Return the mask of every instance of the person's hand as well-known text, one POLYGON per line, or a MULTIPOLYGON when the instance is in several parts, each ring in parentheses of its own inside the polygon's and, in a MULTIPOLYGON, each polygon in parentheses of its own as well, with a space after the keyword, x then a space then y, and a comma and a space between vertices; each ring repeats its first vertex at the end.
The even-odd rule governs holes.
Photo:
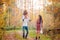
POLYGON ((24 22, 24 19, 23 20, 24 22))
POLYGON ((30 19, 29 21, 31 21, 30 19))

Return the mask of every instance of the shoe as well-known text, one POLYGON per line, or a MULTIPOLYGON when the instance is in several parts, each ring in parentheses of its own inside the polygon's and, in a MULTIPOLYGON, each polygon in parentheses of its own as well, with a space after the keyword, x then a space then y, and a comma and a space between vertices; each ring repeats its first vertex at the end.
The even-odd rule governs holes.
POLYGON ((39 38, 40 40, 40 35, 39 38))
POLYGON ((37 36, 36 39, 37 40, 37 36))
POLYGON ((39 40, 40 40, 40 35, 38 39, 39 40))

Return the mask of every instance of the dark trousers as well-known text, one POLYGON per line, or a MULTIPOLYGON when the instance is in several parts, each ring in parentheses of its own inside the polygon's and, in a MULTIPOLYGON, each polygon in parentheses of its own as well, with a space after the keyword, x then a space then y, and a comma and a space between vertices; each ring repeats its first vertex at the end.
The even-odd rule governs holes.
POLYGON ((23 38, 27 38, 28 34, 28 26, 23 26, 23 38), (26 31, 26 32, 25 33, 25 31, 26 31))

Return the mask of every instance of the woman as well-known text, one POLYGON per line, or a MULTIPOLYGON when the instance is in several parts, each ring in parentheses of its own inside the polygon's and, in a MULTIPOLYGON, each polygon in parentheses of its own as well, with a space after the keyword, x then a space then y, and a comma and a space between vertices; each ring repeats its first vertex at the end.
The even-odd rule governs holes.
POLYGON ((40 39, 40 33, 43 21, 41 15, 39 15, 36 23, 36 28, 37 32, 36 35, 37 33, 36 40, 39 39, 40 39))

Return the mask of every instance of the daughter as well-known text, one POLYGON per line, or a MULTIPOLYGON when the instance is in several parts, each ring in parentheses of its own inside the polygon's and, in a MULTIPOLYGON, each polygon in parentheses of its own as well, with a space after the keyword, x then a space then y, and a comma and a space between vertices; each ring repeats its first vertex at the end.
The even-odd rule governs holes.
POLYGON ((40 33, 43 21, 41 15, 39 15, 36 23, 36 28, 37 32, 36 35, 37 33, 36 40, 39 39, 40 39, 40 33))
POLYGON ((29 32, 28 31, 28 22, 31 21, 29 17, 28 18, 28 13, 26 9, 23 14, 22 21, 23 19, 23 38, 26 38, 26 40, 29 32))

